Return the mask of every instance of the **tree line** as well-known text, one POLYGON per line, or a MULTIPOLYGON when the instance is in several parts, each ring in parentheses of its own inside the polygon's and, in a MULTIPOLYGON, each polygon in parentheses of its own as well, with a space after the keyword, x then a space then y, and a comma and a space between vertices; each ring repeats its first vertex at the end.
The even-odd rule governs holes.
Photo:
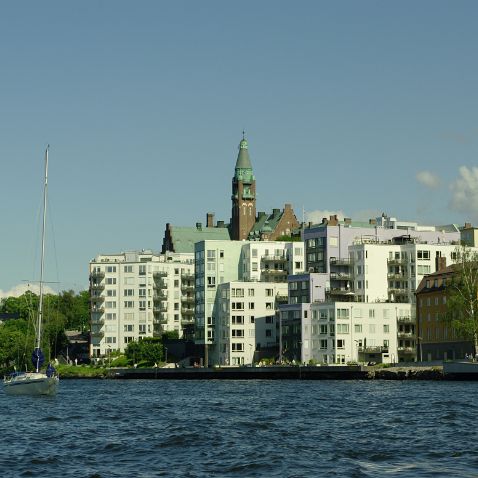
MULTIPOLYGON (((30 366, 30 356, 34 347, 35 329, 39 300, 39 296, 30 291, 28 291, 18 297, 8 297, 0 300, 0 313, 15 317, 6 320, 0 327, 0 368, 5 369, 14 365, 20 370, 30 366)), ((84 291, 77 293, 69 289, 58 294, 45 294, 43 300, 43 313, 42 348, 47 358, 54 358, 63 351, 67 343, 65 330, 79 330, 85 332, 89 331, 89 291, 84 291)))

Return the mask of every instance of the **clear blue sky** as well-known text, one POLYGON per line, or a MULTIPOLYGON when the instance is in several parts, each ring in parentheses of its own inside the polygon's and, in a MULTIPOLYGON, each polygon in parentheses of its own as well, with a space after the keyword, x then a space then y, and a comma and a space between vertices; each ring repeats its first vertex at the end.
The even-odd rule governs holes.
POLYGON ((0 288, 5 293, 25 279, 32 279, 37 256, 44 147, 50 142, 49 258, 47 280, 61 280, 60 290, 87 288, 89 260, 98 254, 140 249, 160 249, 166 222, 187 226, 204 220, 208 210, 229 221, 231 182, 241 131, 245 128, 258 188, 258 210, 269 210, 290 201, 300 217, 304 208, 311 218, 325 211, 339 211, 358 220, 383 211, 398 218, 436 224, 478 222, 478 94, 478 64, 476 60, 478 1, 246 1, 106 1, 90 2, 38 1, 2 2, 0 9, 0 130, 2 229, 0 267, 0 288))

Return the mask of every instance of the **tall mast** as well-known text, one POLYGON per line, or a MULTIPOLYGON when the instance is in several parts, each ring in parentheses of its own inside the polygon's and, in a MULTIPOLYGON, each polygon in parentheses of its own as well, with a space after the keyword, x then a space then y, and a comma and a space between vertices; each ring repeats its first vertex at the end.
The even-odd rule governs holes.
MULTIPOLYGON (((49 145, 48 145, 45 152, 45 170, 44 183, 43 206, 43 219, 42 228, 41 251, 40 283, 39 300, 38 318, 37 325, 37 340, 36 347, 40 350, 41 342, 41 331, 43 311, 43 291, 44 269, 45 243, 46 221, 47 194, 48 176, 48 155, 49 145)), ((38 364, 37 366, 37 373, 38 371, 38 364)))

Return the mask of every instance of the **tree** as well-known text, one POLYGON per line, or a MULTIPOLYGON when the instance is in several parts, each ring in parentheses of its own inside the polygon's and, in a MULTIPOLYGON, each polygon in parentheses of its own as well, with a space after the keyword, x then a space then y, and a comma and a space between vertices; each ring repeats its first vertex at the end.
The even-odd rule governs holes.
POLYGON ((457 259, 451 281, 446 287, 447 295, 447 303, 446 318, 459 336, 472 340, 474 345, 475 355, 478 351, 478 253, 471 251, 468 247, 464 246, 457 251, 457 259))
POLYGON ((145 362, 149 365, 159 362, 163 357, 163 346, 160 338, 144 338, 143 340, 131 342, 128 345, 125 351, 126 357, 135 363, 141 362, 145 362))

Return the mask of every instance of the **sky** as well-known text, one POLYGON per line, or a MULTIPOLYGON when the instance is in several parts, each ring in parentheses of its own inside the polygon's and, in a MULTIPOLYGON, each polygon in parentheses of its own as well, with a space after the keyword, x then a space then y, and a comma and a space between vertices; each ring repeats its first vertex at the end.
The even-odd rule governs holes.
POLYGON ((320 220, 323 215, 337 213, 360 221, 384 213, 399 219, 429 224, 478 224, 478 65, 476 61, 478 1, 405 0, 394 2, 367 0, 312 1, 246 0, 239 2, 209 1, 105 0, 78 2, 25 0, 21 2, 0 2, 0 107, 1 209, 0 296, 13 294, 38 276, 44 149, 50 144, 46 279, 58 290, 80 290, 88 288, 88 264, 96 255, 143 249, 160 251, 166 223, 186 227, 205 220, 207 212, 215 212, 215 219, 229 221, 231 210, 231 183, 240 140, 245 129, 257 184, 257 211, 267 211, 292 203, 299 220, 320 220))

